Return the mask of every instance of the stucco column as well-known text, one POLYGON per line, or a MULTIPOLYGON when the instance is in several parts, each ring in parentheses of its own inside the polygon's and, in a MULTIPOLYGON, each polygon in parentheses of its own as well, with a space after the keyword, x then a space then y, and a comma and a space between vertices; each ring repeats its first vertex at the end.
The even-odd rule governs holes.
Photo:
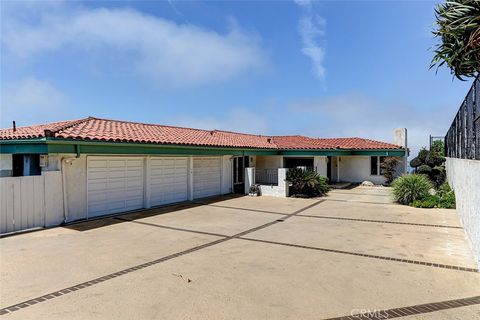
POLYGON ((245 188, 245 194, 248 194, 250 188, 254 183, 255 185, 255 168, 253 167, 249 167, 245 168, 245 184, 244 182, 245 188))
POLYGON ((288 197, 289 193, 288 195, 289 188, 288 184, 286 180, 287 168, 279 168, 278 171, 278 188, 282 191, 282 195, 285 197, 288 197))

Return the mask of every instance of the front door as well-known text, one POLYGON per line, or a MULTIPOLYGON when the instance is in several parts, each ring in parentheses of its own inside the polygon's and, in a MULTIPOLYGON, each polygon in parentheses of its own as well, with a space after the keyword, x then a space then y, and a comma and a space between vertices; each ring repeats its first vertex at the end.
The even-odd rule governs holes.
POLYGON ((245 188, 244 184, 245 180, 244 178, 245 168, 249 166, 249 159, 248 155, 243 157, 234 157, 233 160, 233 192, 236 193, 244 194, 244 188, 245 188))
POLYGON ((332 158, 333 157, 329 156, 327 158, 327 177, 329 181, 330 184, 332 181, 332 158))

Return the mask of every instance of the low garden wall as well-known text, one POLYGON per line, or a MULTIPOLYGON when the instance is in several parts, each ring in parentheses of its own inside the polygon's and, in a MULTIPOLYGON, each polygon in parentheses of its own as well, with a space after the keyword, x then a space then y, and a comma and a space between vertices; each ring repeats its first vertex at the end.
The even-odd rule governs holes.
POLYGON ((456 200, 456 209, 461 219, 464 228, 471 242, 477 260, 480 266, 480 160, 472 160, 452 158, 447 158, 446 165, 448 182, 455 192, 456 200))

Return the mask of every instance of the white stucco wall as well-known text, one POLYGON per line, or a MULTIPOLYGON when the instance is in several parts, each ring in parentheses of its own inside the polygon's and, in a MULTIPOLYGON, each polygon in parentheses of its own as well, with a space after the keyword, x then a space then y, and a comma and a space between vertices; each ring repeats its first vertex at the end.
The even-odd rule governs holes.
POLYGON ((59 156, 59 160, 60 166, 64 165, 65 188, 66 194, 67 214, 66 212, 67 221, 73 221, 87 218, 87 168, 87 156, 82 154, 79 158, 75 158, 75 154, 64 154, 59 156), (62 158, 72 158, 76 159, 70 163, 66 163, 61 161, 62 158))
POLYGON ((459 215, 466 233, 471 242, 473 250, 480 266, 480 160, 474 160, 458 159, 452 158, 447 158, 446 164, 448 181, 455 193, 456 199, 456 210, 459 215))
MULTIPOLYGON (((60 171, 61 169, 61 161, 62 155, 60 154, 49 154, 48 157, 48 161, 47 166, 46 166, 42 168, 42 172, 49 171, 60 171)), ((75 157, 75 154, 71 154, 67 156, 70 157, 75 157)))
POLYGON ((281 156, 257 156, 256 159, 256 168, 259 169, 275 169, 282 168, 283 166, 283 157, 281 156))
POLYGON ((344 156, 342 157, 338 157, 339 173, 339 180, 342 181, 360 183, 366 180, 373 182, 375 184, 381 184, 385 182, 385 178, 381 175, 370 175, 371 170, 370 166, 371 162, 370 156, 344 156))
POLYGON ((327 157, 323 156, 314 156, 314 167, 315 167, 317 172, 319 175, 327 177, 327 157))

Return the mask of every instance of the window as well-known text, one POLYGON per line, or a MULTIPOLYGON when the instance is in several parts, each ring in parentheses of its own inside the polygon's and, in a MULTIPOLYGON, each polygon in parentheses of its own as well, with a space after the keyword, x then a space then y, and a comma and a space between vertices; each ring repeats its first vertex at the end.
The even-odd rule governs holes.
POLYGON ((41 173, 40 160, 40 156, 37 154, 14 154, 12 157, 13 176, 25 176, 40 175, 41 173))
POLYGON ((371 175, 378 175, 378 157, 376 156, 372 156, 371 159, 371 175))
POLYGON ((284 167, 287 168, 291 168, 304 167, 312 169, 314 166, 314 159, 312 158, 291 158, 285 157, 284 160, 284 167))
POLYGON ((385 156, 380 156, 379 159, 379 169, 380 175, 383 175, 385 171, 384 170, 382 167, 382 165, 385 159, 385 156))
POLYGON ((382 175, 384 174, 384 170, 382 169, 381 165, 384 161, 385 160, 385 156, 372 156, 371 159, 371 175, 382 175))
POLYGON ((234 184, 244 183, 244 174, 245 168, 249 166, 249 156, 246 156, 242 157, 237 157, 233 158, 233 180, 234 184))

